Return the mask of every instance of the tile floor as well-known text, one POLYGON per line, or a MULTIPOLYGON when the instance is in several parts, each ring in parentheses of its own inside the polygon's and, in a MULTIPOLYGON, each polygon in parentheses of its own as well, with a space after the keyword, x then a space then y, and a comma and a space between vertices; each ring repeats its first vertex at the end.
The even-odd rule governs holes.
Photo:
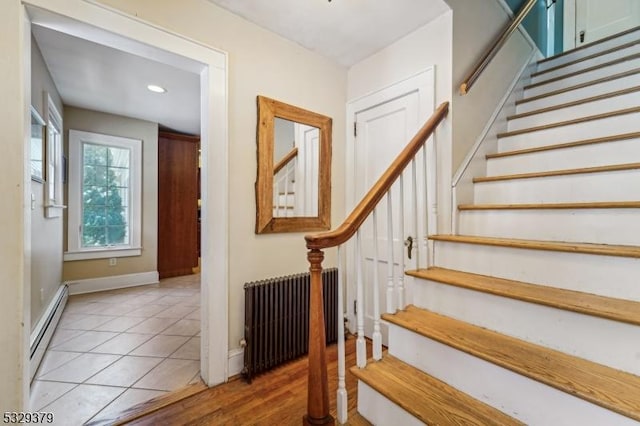
POLYGON ((54 412, 55 424, 68 426, 79 425, 116 414, 137 404, 180 388, 200 379, 200 274, 164 279, 158 284, 75 296, 71 296, 31 386, 31 411, 54 412))

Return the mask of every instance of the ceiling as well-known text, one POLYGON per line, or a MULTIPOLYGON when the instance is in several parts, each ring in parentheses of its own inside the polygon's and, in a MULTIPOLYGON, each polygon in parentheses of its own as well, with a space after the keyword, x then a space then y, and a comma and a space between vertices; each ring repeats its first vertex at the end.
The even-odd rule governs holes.
POLYGON ((443 0, 272 0, 266 1, 244 0, 208 0, 262 27, 276 33, 342 65, 348 67, 380 50, 446 12, 449 8, 443 0))
POLYGON ((94 110, 156 122, 165 127, 181 133, 200 134, 200 79, 199 74, 182 70, 166 64, 122 51, 34 24, 32 31, 58 90, 65 105, 94 110), (163 94, 153 93, 146 88, 150 84, 159 85, 168 90, 163 94))
MULTIPOLYGON (((201 64, 184 63, 186 58, 172 58, 167 61, 167 52, 155 51, 149 46, 135 46, 136 55, 89 40, 95 29, 89 31, 57 16, 43 16, 39 9, 31 10, 34 19, 33 34, 65 105, 89 109, 151 121, 178 132, 193 134, 200 134, 200 93, 199 72, 202 68, 201 64), (147 91, 147 84, 156 84, 168 89, 163 95, 147 91)), ((448 7, 442 0, 284 0, 256 1, 252 0, 208 0, 264 28, 280 35, 345 67, 349 67, 392 43, 447 11, 448 7)), ((116 33, 99 36, 115 45, 116 33)), ((124 45, 131 47, 131 41, 124 41, 124 45)))

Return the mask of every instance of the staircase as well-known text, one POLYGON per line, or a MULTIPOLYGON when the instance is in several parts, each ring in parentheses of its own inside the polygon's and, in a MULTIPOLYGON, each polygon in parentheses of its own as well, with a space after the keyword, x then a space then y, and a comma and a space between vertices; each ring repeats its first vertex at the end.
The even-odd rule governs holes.
POLYGON ((358 411, 375 425, 451 424, 618 425, 640 423, 640 29, 635 29, 539 63, 518 104, 516 114, 508 119, 508 131, 499 135, 498 152, 487 156, 487 176, 474 179, 474 205, 458 205, 457 234, 432 236, 434 267, 407 273, 414 277, 413 305, 398 313, 382 315, 389 326, 389 348, 382 360, 351 370, 358 378, 358 411))

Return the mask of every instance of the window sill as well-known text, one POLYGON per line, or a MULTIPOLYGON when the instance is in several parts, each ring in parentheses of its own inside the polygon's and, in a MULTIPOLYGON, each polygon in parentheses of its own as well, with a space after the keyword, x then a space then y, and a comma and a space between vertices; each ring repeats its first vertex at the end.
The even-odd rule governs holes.
POLYGON ((64 261, 71 261, 95 259, 140 256, 143 248, 113 248, 93 250, 75 251, 69 251, 64 253, 64 261))

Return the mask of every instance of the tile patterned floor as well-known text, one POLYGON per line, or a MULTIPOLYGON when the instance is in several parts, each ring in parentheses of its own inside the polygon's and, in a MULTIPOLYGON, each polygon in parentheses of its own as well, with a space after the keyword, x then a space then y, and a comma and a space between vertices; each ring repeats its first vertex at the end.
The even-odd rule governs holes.
POLYGON ((81 425, 92 420, 116 414, 139 403, 180 388, 200 379, 200 275, 191 275, 162 280, 159 284, 83 295, 71 296, 31 386, 31 411, 54 412, 55 424, 68 426, 81 425))

